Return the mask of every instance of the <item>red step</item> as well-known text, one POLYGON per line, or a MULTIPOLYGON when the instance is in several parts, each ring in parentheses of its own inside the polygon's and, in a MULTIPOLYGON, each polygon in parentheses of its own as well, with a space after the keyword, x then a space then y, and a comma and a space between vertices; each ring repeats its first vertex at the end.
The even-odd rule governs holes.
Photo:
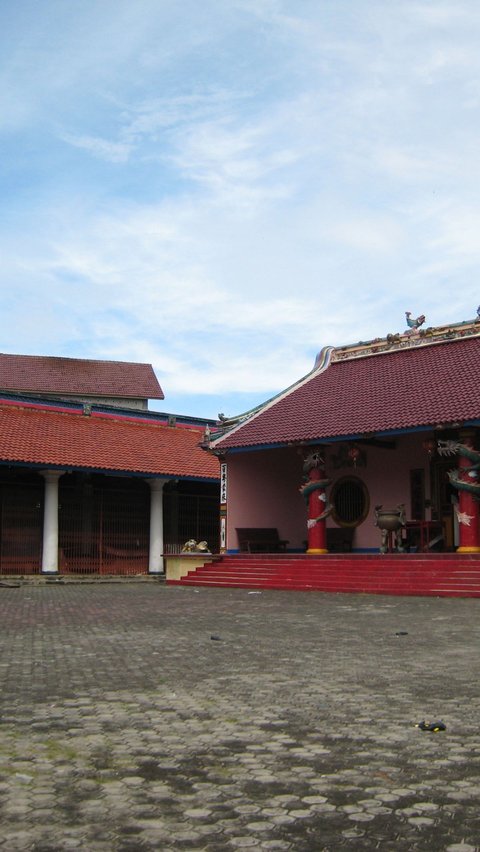
POLYGON ((480 597, 480 554, 327 554, 323 556, 261 554, 243 555, 225 555, 190 572, 179 580, 166 580, 169 585, 211 586, 256 589, 273 589, 401 595, 419 595, 480 597))

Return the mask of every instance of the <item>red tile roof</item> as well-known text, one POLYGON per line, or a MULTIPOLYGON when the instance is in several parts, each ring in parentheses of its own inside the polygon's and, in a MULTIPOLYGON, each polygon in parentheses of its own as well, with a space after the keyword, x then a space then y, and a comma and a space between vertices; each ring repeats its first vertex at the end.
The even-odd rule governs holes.
POLYGON ((149 399, 163 399, 164 395, 151 365, 127 362, 78 359, 58 357, 5 354, 0 353, 0 389, 4 391, 124 398, 149 399))
POLYGON ((263 408, 260 412, 215 442, 217 449, 224 449, 278 443, 319 440, 387 431, 404 430, 450 422, 480 420, 480 337, 471 337, 348 360, 334 362, 323 372, 318 372, 263 408))
POLYGON ((216 480, 219 476, 218 460, 199 447, 204 433, 200 430, 170 427, 160 424, 127 418, 118 419, 96 413, 87 416, 79 412, 70 412, 40 407, 0 402, 0 461, 70 468, 80 468, 176 477, 189 477, 216 480))

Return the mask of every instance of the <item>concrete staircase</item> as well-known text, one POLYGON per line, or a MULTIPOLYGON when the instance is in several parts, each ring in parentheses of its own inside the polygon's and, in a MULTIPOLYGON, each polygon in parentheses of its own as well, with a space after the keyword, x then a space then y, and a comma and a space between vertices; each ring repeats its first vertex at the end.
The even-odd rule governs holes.
POLYGON ((252 589, 272 589, 375 594, 456 597, 480 597, 480 554, 376 554, 329 554, 320 556, 263 554, 227 555, 208 561, 201 567, 191 571, 179 580, 167 580, 168 585, 226 587, 252 589))

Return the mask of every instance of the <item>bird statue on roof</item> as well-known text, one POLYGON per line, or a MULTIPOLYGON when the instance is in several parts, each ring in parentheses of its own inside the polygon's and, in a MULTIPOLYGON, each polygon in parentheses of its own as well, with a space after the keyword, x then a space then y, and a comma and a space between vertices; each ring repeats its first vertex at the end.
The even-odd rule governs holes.
POLYGON ((411 316, 411 312, 407 311, 405 313, 406 317, 406 321, 409 329, 414 330, 418 330, 419 327, 424 324, 425 320, 425 315, 420 315, 419 317, 412 319, 411 316))

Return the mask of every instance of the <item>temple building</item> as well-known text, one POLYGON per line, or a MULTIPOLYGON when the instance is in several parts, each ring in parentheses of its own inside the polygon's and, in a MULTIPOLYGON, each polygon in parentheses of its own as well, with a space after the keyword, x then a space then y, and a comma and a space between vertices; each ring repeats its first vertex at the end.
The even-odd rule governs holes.
POLYGON ((321 351, 311 372, 286 390, 241 417, 221 420, 209 446, 221 462, 221 520, 222 552, 232 554, 247 550, 278 550, 315 555, 331 553, 441 552, 480 553, 479 501, 480 357, 480 320, 423 329, 424 316, 413 321, 407 313, 408 329, 382 338, 321 351))
POLYGON ((0 354, 0 574, 60 573, 163 574, 165 553, 179 553, 186 538, 206 539, 212 549, 217 549, 218 535, 219 461, 200 448, 212 421, 153 412, 148 410, 148 400, 165 398, 151 365, 126 362, 0 354))

